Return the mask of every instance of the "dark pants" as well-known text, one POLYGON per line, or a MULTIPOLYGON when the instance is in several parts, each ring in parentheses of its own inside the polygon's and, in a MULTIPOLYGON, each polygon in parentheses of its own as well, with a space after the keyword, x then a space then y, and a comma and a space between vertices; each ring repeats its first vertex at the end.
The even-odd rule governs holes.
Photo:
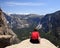
POLYGON ((36 44, 40 43, 38 39, 32 40, 34 39, 30 39, 30 42, 34 44, 36 44))

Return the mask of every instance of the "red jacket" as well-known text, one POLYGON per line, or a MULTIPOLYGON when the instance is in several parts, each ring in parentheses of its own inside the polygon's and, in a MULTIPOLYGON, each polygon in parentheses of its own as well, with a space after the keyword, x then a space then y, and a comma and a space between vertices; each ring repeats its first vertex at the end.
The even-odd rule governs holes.
POLYGON ((31 39, 36 40, 34 39, 39 39, 39 32, 37 31, 33 31, 31 34, 31 39))

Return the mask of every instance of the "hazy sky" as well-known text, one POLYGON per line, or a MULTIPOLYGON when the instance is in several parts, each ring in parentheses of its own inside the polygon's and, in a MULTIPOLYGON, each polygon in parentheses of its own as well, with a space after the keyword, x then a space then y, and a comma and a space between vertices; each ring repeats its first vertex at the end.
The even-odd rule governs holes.
POLYGON ((17 14, 22 13, 24 14, 25 13, 28 14, 26 13, 39 14, 43 14, 52 13, 56 11, 60 10, 60 0, 0 0, 0 6, 4 12, 9 13, 19 13, 17 14))

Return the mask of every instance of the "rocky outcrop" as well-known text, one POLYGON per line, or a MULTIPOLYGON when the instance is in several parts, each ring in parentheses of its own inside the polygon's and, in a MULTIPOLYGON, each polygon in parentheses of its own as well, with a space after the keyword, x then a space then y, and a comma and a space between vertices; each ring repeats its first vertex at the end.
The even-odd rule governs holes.
POLYGON ((18 44, 12 45, 5 48, 58 48, 49 41, 46 39, 42 38, 41 37, 40 42, 39 44, 34 44, 30 43, 30 39, 25 40, 18 44))
POLYGON ((3 48, 10 45, 10 38, 13 36, 9 35, 0 35, 0 48, 3 48))
POLYGON ((18 39, 16 34, 11 30, 12 29, 8 27, 7 21, 1 9, 0 10, 0 48, 2 48, 9 45, 17 43, 19 43, 19 39, 18 39))

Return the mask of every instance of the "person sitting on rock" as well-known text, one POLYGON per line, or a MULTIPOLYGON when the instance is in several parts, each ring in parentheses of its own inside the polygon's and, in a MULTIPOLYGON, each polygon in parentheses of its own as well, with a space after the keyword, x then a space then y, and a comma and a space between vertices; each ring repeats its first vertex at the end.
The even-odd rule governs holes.
POLYGON ((40 43, 39 38, 40 35, 36 28, 35 28, 33 32, 31 33, 30 42, 33 43, 40 43))

